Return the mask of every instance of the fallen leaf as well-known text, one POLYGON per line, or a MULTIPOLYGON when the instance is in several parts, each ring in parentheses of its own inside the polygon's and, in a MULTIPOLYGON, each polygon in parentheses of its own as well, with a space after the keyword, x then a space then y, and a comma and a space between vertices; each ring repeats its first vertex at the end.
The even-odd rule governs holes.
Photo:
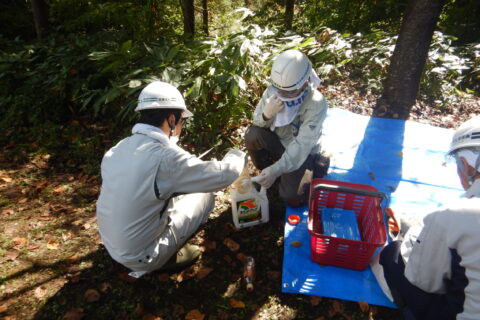
POLYGON ((62 240, 64 241, 71 240, 73 238, 73 234, 70 232, 65 233, 67 234, 62 234, 62 240))
POLYGON ((370 172, 369 171, 368 176, 373 180, 375 180, 376 177, 375 177, 374 173, 370 172))
POLYGON ((23 198, 18 201, 19 204, 23 204, 27 202, 28 200, 28 198, 23 198))
POLYGON ((236 257, 243 265, 246 261, 246 255, 243 253, 238 253, 237 252, 236 257))
POLYGON ((0 305, 0 314, 3 313, 7 312, 8 310, 8 304, 6 303, 4 303, 0 305))
POLYGON ((238 290, 238 285, 235 283, 233 283, 228 286, 226 291, 223 296, 226 297, 232 297, 238 290))
POLYGON ((44 180, 45 181, 41 181, 35 184, 35 189, 37 189, 37 190, 45 188, 48 184, 48 181, 44 180))
POLYGON ((13 250, 8 251, 5 255, 8 260, 12 260, 12 261, 16 260, 20 253, 20 251, 16 250, 13 249, 13 250))
POLYGON ((56 240, 50 240, 47 244, 47 249, 52 250, 57 250, 59 247, 59 242, 56 240))
POLYGON ((25 245, 27 241, 25 238, 21 237, 14 237, 12 240, 16 248, 17 247, 21 247, 25 245))
POLYGON ((43 298, 46 294, 47 293, 47 289, 43 286, 41 286, 37 287, 34 291, 34 296, 39 299, 43 298))
POLYGON ((38 250, 36 249, 40 248, 41 244, 39 243, 31 243, 27 248, 27 250, 31 251, 38 250))
POLYGON ((121 272, 123 273, 119 273, 118 276, 121 280, 131 283, 135 282, 137 279, 133 277, 130 277, 128 274, 128 272, 121 272))
POLYGON ((205 241, 204 245, 207 249, 212 250, 216 249, 217 246, 215 241, 205 241))
POLYGON ((299 241, 295 240, 291 242, 290 245, 294 247, 299 247, 303 244, 299 241))
POLYGON ((12 178, 9 177, 5 175, 1 175, 0 178, 1 180, 7 183, 8 183, 12 182, 12 178))
POLYGON ((100 291, 104 293, 111 289, 112 289, 112 285, 108 282, 104 282, 99 285, 99 287, 100 291))
POLYGON ((369 308, 369 304, 367 302, 363 301, 359 301, 358 303, 361 310, 361 311, 365 313, 368 312, 369 308))
POLYGON ((234 298, 231 298, 230 301, 230 306, 233 308, 245 308, 245 303, 242 301, 238 300, 234 298))
POLYGON ((80 320, 84 317, 84 313, 82 308, 73 308, 65 313, 62 319, 63 320, 80 320))
POLYGON ((320 297, 315 296, 311 296, 310 299, 310 304, 313 306, 318 306, 322 300, 322 298, 320 297))
POLYGON ((331 317, 337 314, 339 314, 343 313, 344 307, 344 306, 343 302, 337 301, 339 300, 334 300, 331 307, 328 311, 328 312, 331 317))
POLYGON ((233 261, 231 257, 227 255, 224 255, 223 259, 229 264, 232 264, 233 261))
POLYGON ((213 268, 206 267, 202 267, 197 271, 196 278, 202 280, 203 279, 210 274, 213 270, 213 268))
POLYGON ((59 186, 54 189, 53 188, 53 192, 59 194, 57 193, 62 193, 64 190, 64 186, 62 185, 60 186, 59 186))
POLYGON ((228 238, 228 237, 224 239, 223 244, 228 247, 230 251, 234 252, 239 250, 240 246, 239 244, 230 238, 228 238))
POLYGON ((90 303, 98 301, 100 298, 100 293, 95 289, 88 289, 84 294, 84 298, 87 303, 90 303))
POLYGON ((60 204, 51 204, 50 206, 50 210, 55 213, 65 212, 68 211, 68 208, 60 204))
POLYGON ((194 266, 192 266, 188 268, 179 273, 177 277, 177 282, 182 282, 186 280, 194 277, 195 275, 195 271, 193 267, 194 266))
POLYGON ((12 209, 3 209, 2 211, 2 215, 3 214, 11 215, 14 214, 14 210, 12 209))
POLYGON ((205 315, 201 313, 198 309, 193 309, 186 314, 185 319, 186 320, 203 320, 205 317, 205 315))

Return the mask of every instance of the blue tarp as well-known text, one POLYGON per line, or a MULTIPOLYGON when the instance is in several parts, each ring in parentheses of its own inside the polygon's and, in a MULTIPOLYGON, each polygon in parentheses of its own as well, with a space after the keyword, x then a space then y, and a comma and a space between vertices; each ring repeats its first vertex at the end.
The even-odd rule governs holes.
MULTIPOLYGON (((436 209, 450 199, 457 198, 463 194, 454 163, 446 161, 445 155, 454 130, 435 127, 411 121, 375 118, 356 114, 337 108, 328 110, 323 130, 322 143, 326 150, 332 154, 330 172, 325 179, 372 185, 389 196, 389 205, 398 216, 411 221, 421 221, 422 216, 436 209)), ((322 266, 310 260, 310 235, 307 228, 308 207, 295 208, 287 206, 286 217, 291 214, 298 214, 302 219, 298 225, 292 226, 286 220, 282 282, 282 292, 297 293, 355 301, 363 301, 376 305, 394 307, 380 289, 370 269, 358 271, 330 266, 322 266), (296 240, 303 244, 299 247, 291 246, 291 242, 296 240)))

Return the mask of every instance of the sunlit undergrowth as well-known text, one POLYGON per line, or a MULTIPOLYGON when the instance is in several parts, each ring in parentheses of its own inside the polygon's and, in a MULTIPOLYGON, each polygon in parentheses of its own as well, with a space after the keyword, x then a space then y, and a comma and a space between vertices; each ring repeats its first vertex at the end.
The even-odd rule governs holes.
MULTIPOLYGON (((231 27, 223 34, 219 30, 215 36, 185 42, 181 37, 172 35, 161 39, 147 40, 128 39, 117 30, 103 30, 93 34, 80 33, 67 35, 53 34, 46 43, 38 44, 27 44, 19 40, 13 42, 0 38, 1 49, 0 56, 0 127, 11 133, 0 137, 1 143, 7 144, 24 133, 32 143, 40 144, 56 155, 69 146, 77 154, 70 166, 84 165, 93 170, 84 154, 102 153, 104 140, 110 140, 107 134, 80 141, 76 137, 95 129, 91 124, 99 121, 109 124, 110 129, 128 127, 136 117, 134 108, 138 94, 145 84, 153 80, 167 81, 179 87, 196 118, 187 125, 184 142, 196 151, 194 146, 207 146, 221 143, 220 150, 242 143, 230 137, 239 126, 248 122, 255 105, 268 82, 269 69, 273 57, 285 49, 296 48, 305 52, 311 59, 325 86, 341 83, 347 80, 354 83, 359 91, 365 93, 380 93, 397 37, 380 30, 375 30, 368 34, 343 34, 324 26, 308 34, 287 33, 246 22, 254 13, 245 8, 230 14, 231 27)), ((441 108, 456 102, 457 97, 466 93, 479 93, 480 44, 473 44, 463 47, 452 47, 453 38, 436 31, 432 44, 418 98, 441 108)))

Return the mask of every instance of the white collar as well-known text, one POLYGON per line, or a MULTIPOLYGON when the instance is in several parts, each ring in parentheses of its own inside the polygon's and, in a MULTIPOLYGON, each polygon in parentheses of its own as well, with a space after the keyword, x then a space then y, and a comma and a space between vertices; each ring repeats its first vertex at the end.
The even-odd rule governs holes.
POLYGON ((136 123, 132 129, 132 134, 143 134, 149 137, 158 141, 164 145, 167 146, 176 146, 176 144, 171 141, 165 132, 161 129, 157 127, 150 125, 142 123, 136 123))

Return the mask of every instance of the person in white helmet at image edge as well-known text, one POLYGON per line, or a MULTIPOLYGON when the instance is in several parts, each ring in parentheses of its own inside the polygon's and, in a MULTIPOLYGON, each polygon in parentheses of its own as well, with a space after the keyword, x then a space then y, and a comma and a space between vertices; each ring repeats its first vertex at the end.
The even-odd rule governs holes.
POLYGON ((193 263, 200 253, 199 247, 186 242, 208 218, 215 205, 213 192, 225 188, 238 178, 245 164, 246 153, 233 149, 227 152, 222 161, 204 161, 182 149, 177 143, 182 129, 183 119, 193 115, 187 108, 181 93, 173 86, 164 82, 156 81, 147 85, 140 93, 136 109, 140 114, 140 120, 132 127, 132 135, 122 140, 104 155, 101 165, 102 186, 97 204, 97 219, 101 238, 108 252, 112 258, 132 271, 130 275, 134 277, 140 277, 146 273, 159 269, 167 271, 179 269, 193 263))
POLYGON ((480 165, 480 115, 465 122, 454 133, 449 150, 449 155, 455 159, 459 178, 462 186, 466 191, 462 198, 453 200, 437 210, 425 216, 422 224, 410 227, 402 240, 391 241, 371 262, 372 271, 384 292, 403 312, 406 319, 437 320, 447 319, 468 320, 480 319, 480 165))
POLYGON ((298 50, 286 50, 276 57, 271 68, 271 84, 264 92, 254 112, 253 125, 247 129, 245 136, 245 144, 249 155, 255 167, 261 170, 260 174, 252 179, 267 189, 280 177, 278 190, 280 198, 287 204, 293 206, 299 206, 305 204, 308 200, 308 189, 312 178, 321 178, 327 173, 329 166, 329 158, 324 155, 321 146, 321 140, 322 128, 328 107, 325 98, 317 89, 320 84, 320 80, 307 56, 298 50))

